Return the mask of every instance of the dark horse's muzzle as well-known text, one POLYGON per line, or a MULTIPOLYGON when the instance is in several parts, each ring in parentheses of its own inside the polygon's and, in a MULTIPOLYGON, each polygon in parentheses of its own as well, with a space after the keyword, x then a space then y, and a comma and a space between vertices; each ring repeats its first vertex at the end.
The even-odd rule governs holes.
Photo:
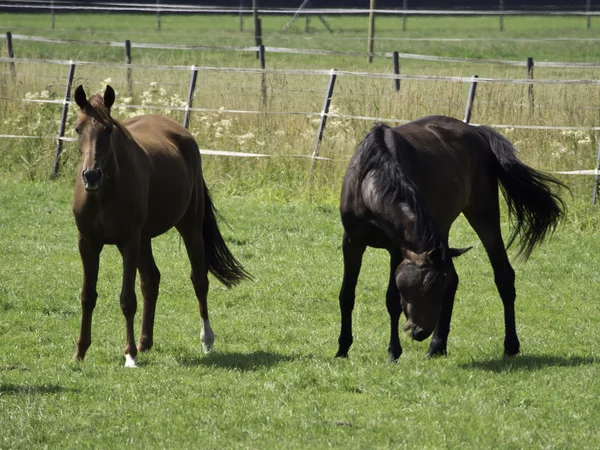
POLYGON ((98 189, 98 187, 102 184, 103 178, 103 173, 101 169, 84 169, 81 174, 83 183, 86 190, 90 191, 94 191, 98 189))
POLYGON ((411 336, 413 340, 419 341, 419 342, 424 340, 430 336, 432 332, 429 332, 415 325, 413 325, 411 332, 411 336))

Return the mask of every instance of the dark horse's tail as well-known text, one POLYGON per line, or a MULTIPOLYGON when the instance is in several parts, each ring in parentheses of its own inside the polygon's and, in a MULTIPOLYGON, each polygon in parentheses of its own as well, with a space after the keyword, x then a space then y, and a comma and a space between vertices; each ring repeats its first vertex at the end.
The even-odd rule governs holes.
POLYGON ((503 195, 507 203, 509 213, 514 229, 509 239, 508 248, 520 235, 520 247, 517 255, 527 259, 537 244, 541 243, 548 233, 552 233, 560 220, 565 216, 566 206, 562 199, 551 188, 565 188, 569 190, 567 186, 552 176, 528 167, 517 158, 514 146, 503 136, 489 127, 479 126, 477 130, 488 142, 499 164, 497 174, 503 195))
POLYGON ((252 279, 252 277, 243 267, 232 254, 228 248, 219 230, 216 217, 216 212, 208 190, 204 183, 204 207, 203 236, 205 251, 205 257, 209 271, 222 283, 228 288, 239 283, 245 279, 252 279))

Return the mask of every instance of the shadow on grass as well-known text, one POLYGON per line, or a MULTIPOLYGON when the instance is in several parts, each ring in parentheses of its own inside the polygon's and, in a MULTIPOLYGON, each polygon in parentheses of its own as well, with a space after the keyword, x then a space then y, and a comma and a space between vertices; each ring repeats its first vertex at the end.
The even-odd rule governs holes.
POLYGON ((71 389, 67 389, 59 385, 54 384, 42 385, 25 385, 9 383, 0 383, 0 395, 26 395, 49 394, 55 394, 69 391, 72 392, 77 392, 71 389))
POLYGON ((203 366, 246 371, 251 371, 259 369, 263 367, 270 367, 280 363, 293 360, 294 358, 274 353, 259 351, 252 353, 242 353, 236 352, 232 353, 212 352, 204 356, 182 355, 176 358, 182 366, 203 366))
POLYGON ((576 356, 566 357, 547 355, 538 355, 532 356, 520 355, 522 356, 511 357, 505 356, 500 358, 484 361, 472 361, 468 363, 460 364, 459 368, 468 369, 478 369, 500 373, 518 371, 531 371, 540 370, 549 367, 575 367, 575 366, 596 364, 600 362, 597 358, 576 356))

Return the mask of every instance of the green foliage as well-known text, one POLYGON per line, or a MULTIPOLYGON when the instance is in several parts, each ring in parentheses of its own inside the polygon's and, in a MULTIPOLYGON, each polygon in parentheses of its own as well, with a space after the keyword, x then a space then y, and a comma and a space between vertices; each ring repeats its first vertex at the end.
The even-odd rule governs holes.
POLYGON ((389 325, 384 301, 388 265, 386 252, 369 249, 365 255, 354 314, 354 343, 348 360, 334 360, 339 326, 337 295, 341 280, 341 229, 335 201, 288 202, 227 195, 215 188, 212 196, 229 226, 220 226, 231 250, 256 278, 229 291, 212 279, 208 303, 216 336, 215 353, 203 355, 199 339, 200 322, 183 247, 174 231, 155 239, 155 256, 162 278, 156 321, 155 348, 138 357, 139 369, 123 368, 124 323, 119 306, 121 266, 119 251, 109 246, 102 253, 97 305, 93 325, 93 343, 83 364, 71 362, 80 321, 79 296, 82 272, 76 245, 76 231, 70 210, 71 184, 61 181, 51 183, 0 183, 0 262, 0 448, 99 448, 113 447, 226 448, 298 448, 306 446, 344 448, 524 448, 596 448, 600 443, 597 432, 600 367, 597 346, 600 315, 594 294, 600 280, 597 269, 598 231, 561 227, 552 239, 537 250, 528 263, 514 263, 517 274, 517 325, 524 353, 514 358, 502 358, 503 323, 501 306, 485 251, 464 219, 459 219, 451 235, 452 246, 476 246, 456 261, 460 282, 447 357, 427 361, 423 358, 429 342, 417 343, 402 335, 404 352, 397 364, 386 364, 389 325))

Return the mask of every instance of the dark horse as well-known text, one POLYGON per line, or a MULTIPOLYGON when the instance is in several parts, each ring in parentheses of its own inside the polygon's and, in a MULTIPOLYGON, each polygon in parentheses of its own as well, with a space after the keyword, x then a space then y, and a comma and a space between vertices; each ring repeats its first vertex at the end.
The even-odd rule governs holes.
POLYGON ((386 249, 390 255, 390 274, 385 303, 391 319, 391 332, 388 354, 390 362, 396 360, 402 353, 398 330, 399 317, 403 311, 407 318, 405 328, 417 340, 421 341, 433 334, 427 356, 445 354, 455 294, 459 280, 451 259, 469 250, 448 248, 448 236, 451 225, 462 212, 482 241, 494 271, 495 282, 504 306, 505 339, 504 352, 508 355, 517 355, 520 346, 515 325, 515 273, 509 262, 501 234, 498 189, 500 183, 514 227, 508 246, 519 236, 521 241, 519 254, 526 259, 537 244, 553 231, 565 212, 565 205, 550 187, 567 187, 553 177, 530 168, 517 159, 513 145, 500 134, 488 127, 475 127, 449 117, 430 116, 393 128, 380 124, 376 125, 361 142, 349 163, 342 187, 340 212, 344 230, 343 242, 344 274, 340 293, 341 327, 337 357, 346 357, 352 342, 352 313, 355 301, 355 290, 364 252, 367 246, 386 249))
POLYGON ((96 289, 100 254, 104 245, 115 244, 123 257, 123 275, 120 304, 126 323, 125 366, 134 368, 137 351, 149 350, 152 346, 155 310, 159 288, 160 274, 152 254, 151 239, 175 227, 182 237, 191 263, 191 278, 198 301, 202 322, 201 341, 206 352, 213 348, 214 338, 207 310, 208 271, 229 288, 249 276, 228 249, 219 231, 212 202, 203 178, 198 145, 190 133, 175 121, 160 115, 138 116, 121 123, 110 116, 110 109, 115 99, 115 91, 108 85, 103 96, 93 95, 88 99, 81 85, 75 90, 75 101, 81 110, 76 124, 82 161, 77 175, 74 193, 73 210, 79 234, 78 245, 83 265, 82 312, 81 330, 74 359, 82 360, 91 343, 91 321, 97 298, 96 289), (137 349, 135 344, 133 322, 137 307, 135 288, 136 270, 140 275, 140 284, 144 302, 141 332, 137 349))

